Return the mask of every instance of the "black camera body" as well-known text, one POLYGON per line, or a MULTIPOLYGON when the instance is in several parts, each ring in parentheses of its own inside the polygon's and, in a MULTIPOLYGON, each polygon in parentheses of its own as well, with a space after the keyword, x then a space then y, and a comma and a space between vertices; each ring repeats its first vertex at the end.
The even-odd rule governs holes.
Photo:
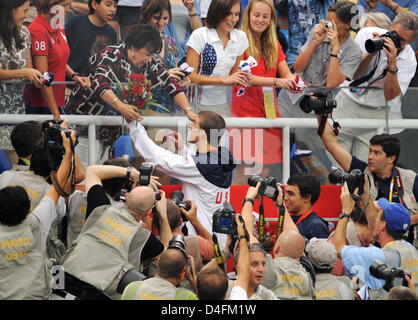
MULTIPOLYGON (((64 120, 47 120, 42 123, 42 127, 44 132, 44 146, 45 152, 49 153, 48 159, 51 170, 56 170, 59 166, 65 153, 65 149, 63 145, 63 140, 61 135, 61 131, 64 131, 67 138, 71 138, 71 132, 60 127, 63 121, 64 120)), ((76 137, 75 147, 78 143, 78 137, 76 137)))
POLYGON ((397 286, 402 286, 409 287, 405 279, 404 280, 405 274, 402 269, 394 267, 395 268, 388 268, 385 264, 375 259, 369 269, 370 274, 376 278, 381 279, 385 281, 385 285, 383 287, 384 290, 389 291, 392 287, 397 286))
POLYGON ((237 235, 237 225, 235 220, 236 214, 231 204, 227 202, 225 202, 222 209, 216 210, 213 215, 213 232, 225 234, 229 234, 234 236, 237 235))
POLYGON ((342 184, 346 181, 349 190, 352 195, 357 187, 359 189, 358 194, 360 195, 364 193, 364 187, 365 179, 364 174, 360 169, 355 169, 348 173, 338 168, 333 168, 329 174, 329 181, 334 184, 338 183, 342 184))
MULTIPOLYGON (((184 197, 184 196, 183 192, 179 190, 175 190, 171 195, 171 199, 179 208, 183 208, 184 210, 188 211, 191 209, 191 205, 189 201, 183 201, 184 197)), ((187 217, 181 211, 181 214, 183 221, 188 221, 187 217)))
POLYGON ((385 38, 390 38, 393 42, 396 48, 400 50, 400 45, 401 39, 397 32, 392 30, 391 30, 377 38, 371 39, 366 40, 365 45, 365 47, 368 53, 372 53, 381 50, 385 47, 384 42, 385 42, 385 38))
POLYGON ((142 186, 147 186, 150 184, 150 180, 152 175, 154 171, 154 165, 150 163, 145 162, 143 163, 142 163, 139 169, 139 173, 140 172, 138 184, 142 186))
POLYGON ((269 177, 265 179, 263 179, 260 177, 256 175, 251 175, 248 179, 248 185, 253 186, 251 187, 256 187, 257 183, 260 182, 260 186, 258 192, 260 196, 265 196, 275 201, 279 193, 277 186, 277 180, 273 177, 269 177))
POLYGON ((329 97, 327 94, 322 93, 314 93, 313 96, 307 95, 303 97, 299 104, 300 108, 306 113, 310 113, 312 111, 318 115, 323 115, 332 113, 333 109, 337 107, 337 102, 329 97), (317 97, 315 98, 312 97, 317 97))

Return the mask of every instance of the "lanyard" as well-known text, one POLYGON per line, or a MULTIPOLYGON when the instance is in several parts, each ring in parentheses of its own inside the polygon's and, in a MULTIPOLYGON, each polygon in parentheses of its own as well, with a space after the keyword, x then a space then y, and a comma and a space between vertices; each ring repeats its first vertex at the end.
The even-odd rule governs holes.
POLYGON ((394 181, 394 177, 392 177, 390 185, 389 196, 389 202, 392 202, 393 191, 394 181))
POLYGON ((392 244, 396 242, 397 241, 392 241, 388 243, 382 248, 388 247, 387 246, 392 244))
POLYGON ((394 183, 395 181, 396 183, 397 193, 398 195, 399 201, 402 205, 403 203, 403 198, 402 200, 403 194, 403 188, 399 173, 398 169, 397 172, 396 176, 392 176, 390 185, 389 196, 389 202, 392 202, 394 183))
POLYGON ((301 222, 309 216, 313 211, 314 210, 311 210, 307 212, 301 216, 295 224, 297 225, 295 226, 298 226, 300 222, 301 222))

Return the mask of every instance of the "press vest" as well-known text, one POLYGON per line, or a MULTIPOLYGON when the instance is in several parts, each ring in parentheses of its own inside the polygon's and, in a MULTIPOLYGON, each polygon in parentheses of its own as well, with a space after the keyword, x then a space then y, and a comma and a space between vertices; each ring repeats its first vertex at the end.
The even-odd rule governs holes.
POLYGON ((177 288, 171 283, 163 278, 158 277, 154 277, 141 281, 136 281, 129 284, 125 289, 121 298, 121 300, 197 300, 196 295, 191 291, 181 287, 177 288))
POLYGON ((314 296, 314 290, 312 281, 310 276, 301 264, 295 259, 288 257, 281 257, 273 259, 273 264, 277 279, 275 283, 271 289, 275 294, 278 299, 291 300, 311 300, 314 296))
POLYGON ((339 277, 333 275, 329 273, 322 274, 316 274, 315 291, 316 300, 355 300, 352 292, 349 278, 345 276, 339 277))
MULTIPOLYGON (((31 211, 37 206, 38 206, 42 199, 49 190, 51 186, 45 179, 31 172, 17 171, 13 176, 10 181, 9 186, 22 186, 27 192, 31 202, 31 211)), ((58 237, 58 223, 56 218, 52 223, 47 239, 46 247, 47 257, 52 258, 58 261, 60 260, 66 249, 63 243, 58 237)))
MULTIPOLYGON (((414 171, 395 167, 399 173, 400 178, 402 185, 404 193, 402 199, 404 205, 411 211, 418 214, 418 204, 413 193, 413 188, 416 176, 416 174, 414 171)), ((377 198, 378 192, 378 188, 375 184, 375 180, 374 176, 368 168, 363 172, 368 175, 370 182, 370 194, 373 200, 377 198)), ((417 225, 413 228, 415 229, 414 246, 418 249, 418 241, 417 237, 418 229, 417 225)))
POLYGON ((406 270, 410 272, 415 284, 415 290, 418 295, 418 253, 416 248, 407 242, 403 241, 396 241, 389 244, 384 247, 383 250, 395 250, 399 253, 401 261, 400 268, 406 270))
POLYGON ((49 295, 51 291, 50 286, 51 274, 48 267, 46 258, 44 254, 45 249, 45 245, 42 241, 42 232, 40 222, 33 214, 29 214, 25 220, 19 225, 11 227, 0 224, 0 300, 8 299, 19 300, 35 300, 46 299, 49 295))
POLYGON ((71 248, 67 254, 63 257, 63 266, 66 272, 83 281, 89 283, 109 296, 116 298, 120 297, 116 292, 117 285, 125 272, 132 268, 139 270, 141 266, 140 256, 141 252, 151 233, 142 227, 127 210, 114 208, 110 205, 104 205, 94 209, 86 221, 80 234, 73 243, 71 248))

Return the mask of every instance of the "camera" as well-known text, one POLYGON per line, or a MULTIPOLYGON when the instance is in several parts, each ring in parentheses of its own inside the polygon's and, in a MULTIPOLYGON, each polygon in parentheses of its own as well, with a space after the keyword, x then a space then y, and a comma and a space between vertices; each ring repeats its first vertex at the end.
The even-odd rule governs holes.
POLYGON ((324 22, 323 23, 324 27, 327 29, 333 29, 333 23, 330 21, 326 21, 324 22))
POLYGON ((229 234, 234 236, 237 235, 237 225, 235 219, 236 214, 231 204, 227 202, 225 202, 222 209, 216 210, 213 215, 213 232, 225 234, 229 234))
POLYGON ((261 183, 258 192, 260 196, 265 196, 275 201, 277 197, 279 192, 277 186, 277 180, 273 177, 269 177, 265 179, 263 179, 260 177, 255 175, 251 175, 248 179, 248 185, 249 185, 253 187, 257 187, 256 186, 259 181, 261 183))
POLYGON ((142 186, 147 186, 150 184, 150 180, 154 170, 154 166, 153 164, 144 162, 145 163, 142 163, 139 169, 140 174, 138 184, 142 186))
MULTIPOLYGON (((65 153, 65 149, 63 145, 63 140, 61 135, 61 131, 65 132, 67 138, 71 139, 71 131, 61 128, 60 126, 64 120, 47 120, 42 123, 42 127, 44 132, 44 144, 45 152, 49 153, 48 159, 51 170, 56 170, 59 166, 65 153)), ((78 144, 78 137, 76 137, 76 141, 74 147, 78 144)))
POLYGON ((407 287, 408 285, 404 278, 405 274, 403 270, 395 267, 390 269, 385 264, 375 259, 369 269, 370 274, 376 278, 381 279, 385 281, 385 285, 383 287, 384 290, 389 291, 392 287, 397 286, 403 286, 407 287))
POLYGON ((368 39, 365 43, 365 47, 368 53, 372 53, 381 50, 384 46, 385 38, 390 38, 393 42, 396 48, 400 50, 400 45, 401 39, 397 32, 395 31, 389 31, 377 38, 372 39, 368 39))
POLYGON ((314 93, 313 96, 306 95, 299 103, 300 107, 305 113, 309 113, 313 110, 315 114, 319 115, 323 115, 327 114, 332 113, 333 109, 337 107, 337 102, 334 100, 328 97, 328 95, 323 93, 314 93))
POLYGON ((364 193, 364 186, 365 180, 363 172, 359 169, 355 169, 348 173, 338 168, 332 168, 329 174, 329 181, 334 184, 339 183, 344 184, 342 183, 347 182, 348 189, 352 195, 357 187, 359 190, 359 195, 364 193))
POLYGON ((186 246, 185 241, 183 236, 176 234, 178 235, 174 235, 172 239, 170 240, 168 245, 168 249, 176 249, 181 251, 185 258, 188 263, 188 256, 186 252, 186 246))
MULTIPOLYGON (((179 208, 183 208, 184 210, 188 211, 191 209, 191 205, 189 201, 183 201, 184 197, 184 195, 182 191, 176 190, 171 194, 171 198, 170 198, 179 208)), ((187 217, 181 212, 181 214, 183 221, 188 221, 187 217)))

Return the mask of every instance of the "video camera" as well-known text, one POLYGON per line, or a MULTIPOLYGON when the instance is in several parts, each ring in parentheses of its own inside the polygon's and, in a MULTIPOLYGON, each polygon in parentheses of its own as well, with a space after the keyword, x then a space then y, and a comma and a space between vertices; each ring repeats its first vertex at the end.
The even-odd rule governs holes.
POLYGON ((392 287, 397 286, 402 286, 409 287, 405 279, 405 272, 401 269, 396 267, 389 269, 387 265, 375 259, 369 269, 370 274, 376 278, 381 279, 385 281, 385 285, 383 287, 384 290, 389 291, 392 287))
MULTIPOLYGON (((71 134, 70 130, 63 129, 60 125, 62 124, 63 120, 47 120, 42 123, 42 127, 44 132, 44 148, 48 158, 48 163, 51 170, 56 170, 59 166, 65 153, 65 149, 63 145, 63 140, 61 135, 61 131, 63 131, 67 138, 71 139, 71 134)), ((76 141, 74 147, 78 144, 78 138, 76 135, 76 141)))
POLYGON ((140 174, 138 184, 141 186, 147 186, 150 184, 150 180, 152 175, 154 171, 154 165, 150 163, 145 162, 143 163, 142 163, 139 169, 140 174))
POLYGON ((385 38, 390 38, 393 42, 396 48, 400 50, 400 46, 401 38, 396 31, 391 30, 380 36, 381 37, 366 40, 365 45, 365 47, 368 53, 372 53, 381 50, 385 47, 384 42, 385 44, 385 38))
POLYGON ((237 235, 237 225, 235 219, 236 214, 231 204, 227 202, 223 202, 223 208, 215 211, 213 215, 213 232, 225 234, 229 234, 233 236, 237 235))
MULTIPOLYGON (((183 201, 184 197, 183 191, 177 190, 171 194, 171 198, 170 198, 179 208, 183 208, 184 210, 188 211, 191 209, 191 205, 189 201, 183 201)), ((183 221, 188 221, 187 217, 181 212, 181 214, 183 221)))
POLYGON ((313 110, 315 114, 320 115, 324 115, 332 113, 333 109, 337 107, 337 102, 331 98, 328 94, 325 94, 321 92, 316 92, 312 96, 308 95, 304 96, 302 100, 300 101, 299 106, 305 113, 309 113, 313 110))
POLYGON ((256 175, 251 175, 248 179, 248 185, 253 186, 251 187, 256 187, 257 183, 259 182, 261 183, 259 188, 258 193, 261 196, 265 196, 275 201, 279 193, 277 186, 277 180, 273 177, 269 177, 265 179, 263 179, 260 177, 256 175))
POLYGON ((365 179, 364 174, 360 169, 355 169, 348 173, 338 168, 332 168, 329 174, 329 181, 334 184, 339 183, 343 184, 345 181, 351 194, 353 194, 356 188, 359 188, 358 194, 360 195, 364 193, 364 187, 365 179))

